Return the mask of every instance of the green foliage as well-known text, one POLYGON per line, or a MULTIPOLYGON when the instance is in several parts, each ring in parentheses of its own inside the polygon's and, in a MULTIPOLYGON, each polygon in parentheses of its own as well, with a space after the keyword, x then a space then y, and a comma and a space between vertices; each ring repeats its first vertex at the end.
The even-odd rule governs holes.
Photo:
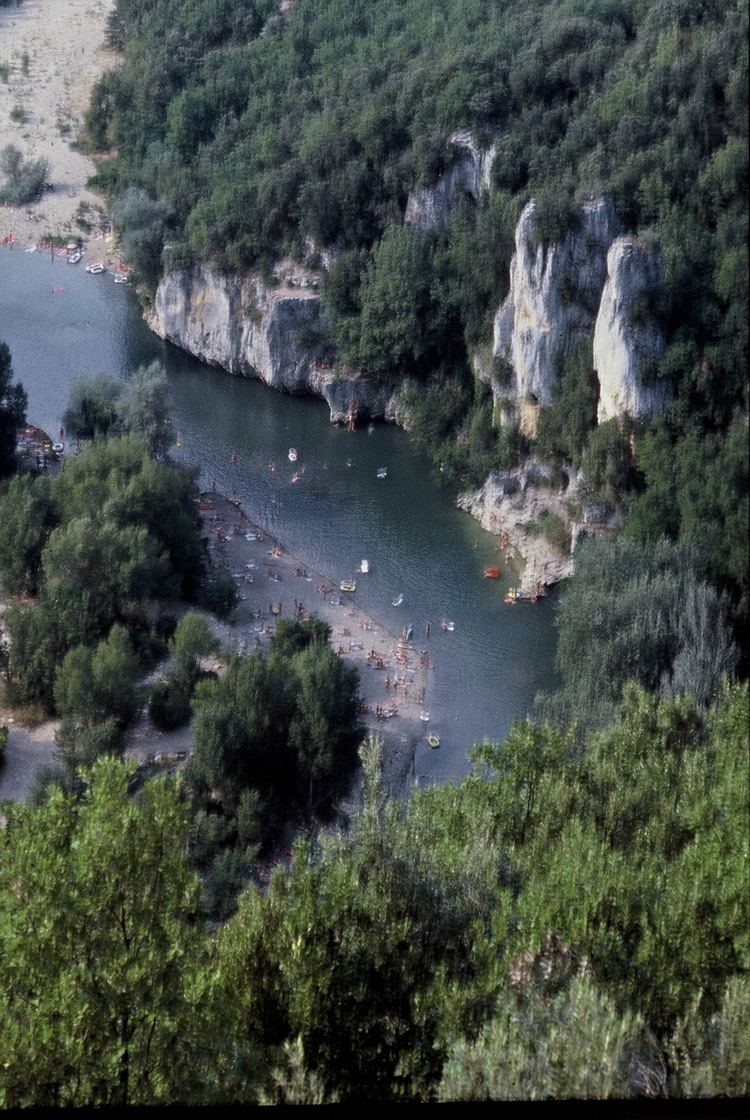
MULTIPOLYGON (((20 150, 10 143, 4 147, 0 153, 0 171, 5 177, 5 184, 0 190, 0 202, 13 206, 22 206, 37 201, 44 191, 49 170, 49 162, 43 158, 25 160, 20 150)), ((22 122, 26 119, 25 109, 17 105, 11 112, 11 119, 22 122)))
MULTIPOLYGON (((416 394, 432 401, 432 378, 468 386, 441 435, 421 440, 452 483, 472 486, 495 458, 481 395, 471 387, 469 349, 488 342, 492 316, 505 292, 515 224, 524 204, 535 199, 535 232, 545 253, 574 229, 582 200, 611 196, 625 231, 658 241, 665 275, 657 309, 669 343, 665 357, 641 370, 675 390, 670 439, 676 448, 694 424, 698 437, 722 446, 733 415, 747 409, 747 12, 730 0, 694 6, 651 0, 537 0, 496 5, 495 0, 297 0, 283 17, 272 0, 242 5, 216 0, 154 0, 147 10, 134 0, 118 0, 109 26, 123 64, 99 80, 88 115, 89 136, 111 158, 99 168, 98 183, 121 208, 120 225, 152 283, 160 268, 204 258, 235 273, 334 246, 339 253, 322 286, 328 329, 344 367, 369 369, 390 382, 412 373, 418 380, 416 394), (456 129, 471 129, 478 144, 496 146, 489 186, 476 200, 456 190, 444 221, 425 236, 401 222, 410 189, 436 186, 457 160, 450 137, 456 129)), ((585 451, 590 485, 606 502, 620 504, 641 489, 624 442, 612 428, 593 432, 595 396, 591 369, 580 366, 562 376, 559 399, 539 416, 538 452, 579 466, 585 451)), ((506 464, 519 454, 518 437, 506 432, 498 439, 497 460, 506 464)), ((748 600, 731 575, 740 631, 748 600)), ((586 304, 590 294, 563 283, 562 300, 586 304)), ((662 507, 663 486, 647 482, 644 498, 662 507)), ((713 506, 707 521, 719 525, 729 515, 713 506)), ((730 591, 726 570, 716 585, 730 591)), ((726 537, 735 539, 736 516, 726 537)))
POLYGON ((239 595, 235 582, 228 573, 220 572, 214 572, 206 579, 201 588, 199 599, 200 606, 217 615, 218 618, 226 620, 231 616, 236 607, 239 600, 239 595))
POLYGON ((116 433, 119 427, 119 399, 123 390, 120 382, 102 373, 86 378, 81 378, 74 381, 69 392, 69 403, 63 415, 63 423, 68 435, 79 441, 107 437, 116 433))
POLYGON ((167 407, 167 379, 162 364, 156 360, 146 366, 139 367, 125 385, 119 380, 100 374, 75 380, 71 387, 68 406, 62 419, 69 434, 78 441, 98 439, 128 433, 144 441, 154 457, 163 458, 173 442, 174 434, 167 407))
POLYGON ((563 556, 567 556, 570 552, 571 536, 569 527, 563 519, 549 510, 544 509, 539 512, 537 520, 528 526, 528 531, 541 533, 550 544, 563 556))
POLYGON ((11 594, 35 594, 39 587, 42 554, 50 533, 57 523, 57 511, 52 499, 52 486, 49 478, 42 476, 35 478, 28 475, 21 475, 12 479, 0 501, 0 576, 4 589, 11 594))
POLYGON ((555 463, 564 462, 579 466, 587 441, 595 447, 588 459, 598 461, 599 454, 597 440, 602 438, 595 434, 598 397, 598 383, 589 356, 582 350, 566 357, 560 378, 555 382, 553 404, 541 408, 538 416, 535 443, 536 453, 545 461, 555 463))
POLYGON ((170 731, 184 725, 190 720, 192 712, 189 695, 181 685, 174 680, 156 681, 151 690, 149 702, 149 717, 152 723, 159 731, 170 731))
POLYGON ((589 497, 612 508, 617 507, 635 488, 637 481, 633 460, 633 425, 626 419, 614 418, 598 425, 591 433, 581 460, 581 466, 585 481, 585 488, 589 497))
POLYGON ((27 394, 20 383, 12 383, 13 375, 10 350, 5 343, 0 342, 0 481, 12 474, 16 467, 16 457, 15 452, 18 430, 26 423, 27 394))
POLYGON ((395 375, 407 376, 422 372, 431 350, 430 328, 432 315, 428 253, 423 237, 408 226, 391 226, 374 249, 360 289, 361 312, 358 357, 363 367, 391 380, 395 375))
POLYGON ((162 249, 169 209, 163 202, 153 200, 145 190, 130 187, 114 201, 112 207, 112 222, 118 233, 123 254, 139 277, 147 282, 153 283, 158 279, 162 249))
POLYGON ((307 844, 297 844, 290 869, 277 871, 266 896, 249 892, 242 897, 238 912, 222 933, 218 947, 228 1011, 233 1017, 238 1058, 259 1044, 286 1042, 298 1051, 293 1065, 287 1046, 282 1076, 275 1075, 274 1104, 290 1099, 279 1086, 302 1080, 307 1092, 322 1100, 408 1100, 426 1093, 439 1074, 442 1047, 435 1045, 440 983, 462 975, 468 919, 452 882, 433 876, 425 853, 407 845, 397 805, 385 803, 377 772, 377 755, 365 755, 367 782, 363 812, 353 821, 351 833, 324 838, 317 853, 307 844))
POLYGON ((569 234, 575 232, 580 222, 580 212, 571 193, 557 185, 542 188, 536 195, 532 226, 534 235, 539 244, 546 246, 563 242, 569 234))
POLYGON ((34 484, 20 479, 10 485, 4 506, 10 515, 0 531, 0 571, 15 589, 36 589, 39 603, 33 609, 15 608, 8 614, 10 690, 18 703, 40 702, 49 710, 55 710, 54 678, 63 656, 74 646, 91 647, 107 636, 114 625, 125 626, 142 659, 147 660, 158 640, 150 631, 148 603, 155 598, 194 598, 200 591, 205 566, 193 473, 169 463, 155 461, 142 441, 130 436, 90 444, 52 481, 34 484))
POLYGON ((168 1103, 184 1097, 195 1072, 191 1067, 197 1027, 198 966, 202 953, 200 928, 194 921, 198 906, 197 883, 186 861, 187 818, 185 808, 164 781, 150 782, 136 801, 128 793, 129 770, 109 760, 100 762, 87 776, 82 801, 56 790, 41 808, 13 807, 8 825, 0 831, 0 949, 4 963, 0 1002, 4 1033, 4 1057, 0 1074, 0 1102, 5 1107, 103 1107, 168 1103))
POLYGON ((462 1101, 618 1098, 632 1095, 631 1066, 637 1047, 642 1046, 643 1020, 637 1015, 619 1013, 612 1001, 602 994, 588 977, 574 980, 569 989, 551 1000, 538 995, 520 1009, 513 998, 501 1006, 476 1041, 458 1043, 448 1059, 439 1089, 439 1098, 444 1101, 462 1101))
MULTIPOLYGON (((529 720, 516 725, 504 744, 484 744, 474 752, 472 772, 461 783, 414 789, 407 804, 386 799, 376 743, 362 750, 365 780, 361 807, 346 829, 299 841, 263 891, 247 888, 232 916, 233 900, 258 844, 261 798, 248 786, 238 801, 233 847, 225 818, 210 808, 191 816, 176 787, 157 778, 133 796, 129 768, 103 759, 68 793, 53 788, 38 807, 6 804, 0 838, 0 1003, 4 1032, 0 1103, 6 1107, 248 1103, 576 1098, 746 1095, 749 943, 746 875, 750 818, 746 792, 748 765, 747 686, 723 687, 708 710, 686 697, 660 700, 631 685, 611 724, 577 746, 574 733, 529 720), (188 866, 188 851, 207 870, 202 890, 188 866), (203 904, 224 927, 208 929, 198 920, 203 904)), ((315 639, 291 659, 320 653, 315 639)), ((246 677, 265 687, 257 662, 246 677)))
POLYGON ((9 730, 7 725, 2 724, 0 727, 0 761, 2 761, 9 739, 9 730))
POLYGON ((201 682, 195 692, 194 749, 190 765, 191 780, 201 798, 211 794, 211 800, 234 829, 244 791, 258 791, 257 811, 262 819, 262 835, 265 842, 292 806, 309 816, 326 811, 352 771, 359 734, 357 719, 357 673, 334 654, 327 641, 328 626, 290 622, 281 632, 267 659, 258 652, 250 658, 234 659, 221 679, 201 682))
POLYGON ((202 675, 199 659, 218 652, 219 644, 205 618, 193 612, 189 612, 180 619, 169 642, 169 651, 172 656, 172 662, 167 679, 157 682, 152 689, 149 702, 149 716, 154 726, 161 730, 169 731, 187 723, 192 716, 191 698, 195 687, 202 675))
POLYGON ((647 689, 669 696, 689 691, 701 704, 707 704, 716 693, 721 677, 734 671, 738 656, 727 623, 726 608, 714 590, 697 576, 695 559, 685 547, 676 546, 663 539, 651 544, 622 539, 585 541, 576 552, 576 571, 567 586, 556 622, 559 632, 557 662, 564 686, 547 708, 567 721, 575 719, 585 726, 607 722, 627 680, 636 679, 647 689))
POLYGON ((626 523, 626 532, 637 540, 653 540, 664 534, 687 542, 695 552, 701 568, 714 586, 729 596, 734 608, 736 634, 741 638, 750 608, 750 563, 748 559, 748 483, 747 418, 739 414, 732 422, 724 437, 713 433, 703 435, 692 429, 680 441, 664 422, 655 421, 636 447, 636 466, 645 478, 646 490, 634 501, 626 523))
POLYGON ((163 366, 157 359, 148 365, 139 367, 128 384, 121 403, 120 420, 121 429, 144 440, 155 458, 163 458, 174 442, 174 431, 169 415, 167 403, 167 379, 163 366))
POLYGON ((56 709, 64 717, 75 717, 80 725, 100 723, 111 717, 120 728, 125 727, 135 715, 138 705, 137 681, 140 674, 140 667, 124 626, 114 625, 106 639, 98 644, 93 650, 83 646, 74 647, 66 655, 56 675, 55 684, 56 709))

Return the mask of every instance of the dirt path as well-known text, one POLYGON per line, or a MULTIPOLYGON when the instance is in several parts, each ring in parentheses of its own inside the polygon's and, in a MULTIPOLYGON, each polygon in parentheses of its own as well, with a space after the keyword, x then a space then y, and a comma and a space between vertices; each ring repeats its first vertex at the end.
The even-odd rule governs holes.
POLYGON ((7 799, 17 801, 26 800, 31 792, 37 772, 43 767, 51 765, 55 762, 55 733, 59 725, 59 721, 48 721, 31 728, 23 727, 15 723, 12 714, 0 710, 0 722, 9 725, 9 739, 3 760, 0 764, 0 801, 7 799))
POLYGON ((11 143, 21 150, 25 158, 44 158, 50 163, 49 188, 38 202, 21 208, 0 206, 0 240, 11 236, 29 248, 50 235, 81 237, 86 245, 90 241, 90 257, 106 257, 113 246, 97 228, 108 221, 103 200, 85 187, 96 168, 91 158, 70 148, 78 135, 93 85, 102 72, 117 63, 117 56, 105 47, 105 28, 114 0, 25 0, 21 6, 1 9, 0 19, 0 149, 11 143), (88 233, 76 222, 76 215, 84 216, 94 227, 88 233))

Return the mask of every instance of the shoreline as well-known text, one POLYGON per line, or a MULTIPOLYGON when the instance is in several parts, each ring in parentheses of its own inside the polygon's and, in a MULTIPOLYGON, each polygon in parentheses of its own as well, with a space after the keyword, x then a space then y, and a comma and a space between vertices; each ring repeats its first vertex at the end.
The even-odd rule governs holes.
POLYGON ((49 163, 49 187, 37 202, 18 207, 0 204, 0 243, 19 243, 29 250, 53 236, 81 240, 82 246, 101 257, 117 255, 105 200, 85 186, 97 169, 93 158, 71 147, 79 135, 93 86, 102 73, 117 63, 119 56, 105 45, 106 23, 115 0, 25 0, 21 6, 0 10, 0 59, 8 68, 7 80, 0 82, 0 148, 13 143, 27 159, 46 159, 49 163), (78 218, 92 227, 88 230, 78 223, 78 218))
MULTIPOLYGON (((331 625, 331 648, 360 671, 361 720, 366 735, 375 735, 383 739, 383 774, 388 785, 401 787, 417 773, 419 754, 432 751, 426 736, 441 730, 420 717, 429 713, 430 669, 429 637, 419 634, 406 641, 406 630, 400 636, 358 604, 355 593, 341 592, 337 581, 316 570, 285 547, 280 539, 250 520, 238 500, 214 491, 203 491, 198 499, 213 568, 232 575, 240 596, 231 624, 236 653, 247 654, 266 647, 278 617, 303 619, 314 615, 331 625)), ((358 574, 357 581, 368 575, 358 574)))

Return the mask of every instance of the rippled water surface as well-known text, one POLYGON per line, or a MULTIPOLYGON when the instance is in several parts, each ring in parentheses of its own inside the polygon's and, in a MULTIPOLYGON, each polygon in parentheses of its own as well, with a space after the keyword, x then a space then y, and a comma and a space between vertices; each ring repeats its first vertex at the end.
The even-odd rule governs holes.
POLYGON ((0 251, 0 338, 11 347, 14 368, 29 393, 28 419, 56 435, 73 378, 101 371, 125 377, 140 363, 158 357, 166 363, 180 456, 200 466, 203 485, 240 496, 248 515, 275 533, 287 547, 334 580, 353 576, 362 558, 369 559, 372 574, 358 579, 357 602, 395 629, 412 622, 418 645, 428 647, 435 664, 427 699, 432 727, 441 735, 441 750, 426 752, 417 766, 421 779, 431 781, 461 776, 467 769, 467 748, 483 737, 502 738, 514 720, 530 712, 536 692, 554 685, 554 595, 537 604, 504 605, 501 593, 514 576, 496 581, 482 579, 484 566, 498 562, 495 540, 467 515, 456 510, 450 493, 438 485, 427 461, 413 450, 405 433, 385 424, 351 433, 329 424, 327 407, 319 400, 284 396, 260 384, 207 367, 154 337, 142 321, 131 289, 44 255, 13 249, 0 251), (443 617, 455 622, 453 634, 439 630, 443 617), (295 465, 287 460, 290 446, 300 453, 295 465), (429 641, 424 634, 427 619, 433 623, 429 641), (391 606, 398 593, 404 595, 401 607, 391 606), (294 472, 303 469, 299 482, 289 482, 294 472), (377 469, 387 466, 387 477, 378 479, 377 469))

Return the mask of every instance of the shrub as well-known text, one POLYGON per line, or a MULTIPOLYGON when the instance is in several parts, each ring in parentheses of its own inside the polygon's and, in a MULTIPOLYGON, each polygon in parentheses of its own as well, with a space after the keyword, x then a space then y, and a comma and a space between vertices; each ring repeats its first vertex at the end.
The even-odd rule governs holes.
POLYGON ((189 698, 181 687, 173 681, 159 681, 153 686, 149 704, 149 717, 153 725, 158 729, 164 731, 170 731, 182 726, 189 721, 192 712, 189 698))
POLYGON ((35 160, 24 160, 21 151, 13 145, 7 145, 0 153, 0 171, 6 176, 6 182, 0 193, 0 201, 13 206, 20 206, 36 201, 43 192, 49 170, 49 162, 42 158, 35 160))
POLYGON ((233 613, 238 601, 238 593, 234 581, 231 576, 225 573, 216 573, 203 587, 200 596, 200 605, 215 614, 222 619, 226 619, 233 613))

